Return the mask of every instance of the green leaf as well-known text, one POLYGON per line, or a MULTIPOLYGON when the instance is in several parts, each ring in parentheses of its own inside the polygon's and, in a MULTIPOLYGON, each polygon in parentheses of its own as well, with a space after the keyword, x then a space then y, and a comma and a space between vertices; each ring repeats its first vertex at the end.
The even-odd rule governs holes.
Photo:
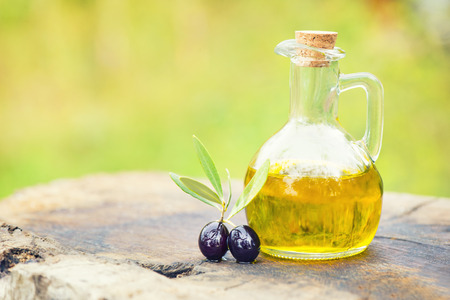
POLYGON ((225 207, 225 211, 227 209, 230 203, 232 196, 232 195, 231 178, 230 173, 228 169, 226 169, 227 174, 228 178, 229 190, 229 196, 225 207))
POLYGON ((216 193, 213 191, 207 186, 200 182, 190 178, 183 176, 179 178, 182 183, 189 189, 200 196, 204 198, 219 204, 222 205, 222 202, 216 193))
POLYGON ((170 176, 175 183, 186 193, 199 200, 207 204, 217 208, 220 210, 222 209, 221 206, 220 204, 220 206, 216 203, 199 195, 191 190, 179 179, 182 177, 174 173, 170 173, 170 176))
POLYGON ((195 135, 193 137, 194 146, 201 164, 206 175, 217 192, 220 199, 223 199, 223 192, 221 183, 220 178, 214 163, 210 155, 205 147, 195 135))
POLYGON ((248 205, 259 192, 264 185, 267 179, 270 164, 269 160, 266 160, 253 177, 245 188, 243 192, 238 199, 235 204, 227 219, 229 219, 240 211, 248 205))

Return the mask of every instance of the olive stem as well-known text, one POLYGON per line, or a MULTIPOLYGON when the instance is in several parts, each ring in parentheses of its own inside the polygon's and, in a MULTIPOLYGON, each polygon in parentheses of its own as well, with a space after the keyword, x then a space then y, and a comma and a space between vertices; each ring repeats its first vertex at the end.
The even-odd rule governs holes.
POLYGON ((226 219, 222 221, 225 223, 227 223, 231 225, 232 226, 234 227, 232 228, 238 227, 230 221, 231 220, 226 219))
POLYGON ((224 201, 223 203, 222 201, 221 217, 219 222, 223 222, 224 220, 224 215, 226 210, 225 205, 224 201))

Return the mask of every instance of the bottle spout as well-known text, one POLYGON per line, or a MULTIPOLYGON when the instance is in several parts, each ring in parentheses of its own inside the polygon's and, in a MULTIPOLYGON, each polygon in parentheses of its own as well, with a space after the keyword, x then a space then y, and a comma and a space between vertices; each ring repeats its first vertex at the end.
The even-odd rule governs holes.
POLYGON ((344 57, 346 52, 339 48, 334 46, 336 40, 337 34, 336 32, 321 31, 296 31, 296 39, 287 40, 280 43, 275 47, 275 53, 290 58, 293 63, 301 66, 312 67, 327 67, 331 61, 336 61, 344 57))

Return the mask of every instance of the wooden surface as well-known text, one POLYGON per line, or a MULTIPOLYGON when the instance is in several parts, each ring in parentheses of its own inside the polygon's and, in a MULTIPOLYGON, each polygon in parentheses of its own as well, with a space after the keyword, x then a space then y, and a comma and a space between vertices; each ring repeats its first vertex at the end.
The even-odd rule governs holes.
MULTIPOLYGON (((206 262, 198 249, 197 240, 199 232, 206 223, 218 218, 218 211, 186 195, 173 184, 166 173, 135 173, 100 175, 71 180, 62 180, 20 191, 0 203, 0 224, 4 222, 0 231, 0 299, 49 299, 53 298, 110 299, 159 297, 197 299, 223 299, 236 296, 252 299, 290 298, 315 299, 450 299, 450 199, 385 192, 380 226, 373 242, 365 252, 350 258, 328 261, 299 261, 279 260, 261 254, 254 265, 237 264, 228 252, 226 261, 219 263, 206 262)), ((242 190, 241 182, 236 181, 233 185, 236 196, 242 190)), ((234 223, 245 223, 244 213, 234 217, 234 223)))

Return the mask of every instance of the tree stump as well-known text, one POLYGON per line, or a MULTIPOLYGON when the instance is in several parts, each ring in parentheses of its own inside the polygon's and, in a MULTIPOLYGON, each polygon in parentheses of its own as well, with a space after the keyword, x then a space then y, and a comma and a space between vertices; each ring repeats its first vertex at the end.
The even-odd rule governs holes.
MULTIPOLYGON (((0 258, 0 299, 213 299, 228 299, 235 296, 244 299, 322 299, 450 299, 450 199, 387 192, 384 196, 381 222, 374 240, 365 252, 350 258, 326 261, 298 261, 282 260, 262 255, 252 264, 238 264, 228 252, 225 262, 217 263, 207 262, 199 251, 197 241, 200 230, 208 222, 218 218, 218 211, 194 199, 180 191, 165 173, 131 173, 95 175, 79 179, 63 180, 22 190, 0 202, 0 258)), ((236 196, 242 189, 242 183, 234 180, 233 186, 236 196)), ((244 224, 246 219, 242 213, 234 218, 235 223, 244 224)))

